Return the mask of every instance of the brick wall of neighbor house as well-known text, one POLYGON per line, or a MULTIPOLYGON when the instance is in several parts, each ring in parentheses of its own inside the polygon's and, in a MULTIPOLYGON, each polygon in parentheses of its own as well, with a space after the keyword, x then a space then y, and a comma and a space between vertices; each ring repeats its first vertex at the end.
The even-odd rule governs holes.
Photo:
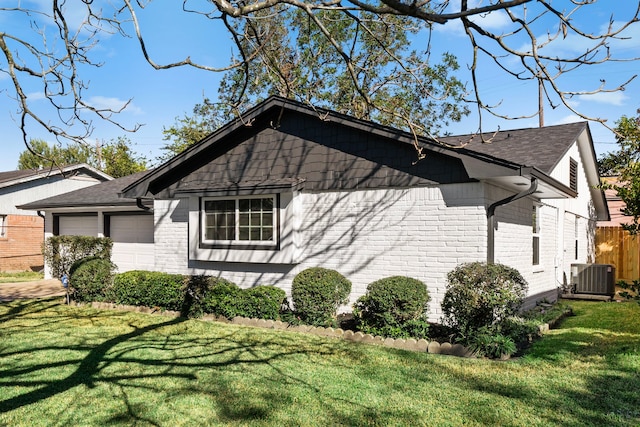
POLYGON ((24 215, 7 215, 6 222, 6 236, 0 239, 0 271, 15 271, 38 270, 42 268, 44 263, 41 251, 41 247, 43 240, 43 220, 40 216, 24 215))

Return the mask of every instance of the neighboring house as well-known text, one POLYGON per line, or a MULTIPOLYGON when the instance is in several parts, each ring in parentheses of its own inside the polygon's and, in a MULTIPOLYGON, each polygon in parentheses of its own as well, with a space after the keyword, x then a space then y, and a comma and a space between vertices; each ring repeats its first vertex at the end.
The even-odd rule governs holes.
MULTIPOLYGON (((290 292, 293 277, 305 268, 317 266, 335 269, 353 282, 351 302, 366 292, 367 284, 386 276, 405 275, 425 281, 431 294, 430 319, 439 320, 447 273, 463 262, 484 261, 503 263, 519 270, 529 282, 529 305, 540 299, 555 300, 564 275, 569 275, 571 263, 593 261, 595 220, 609 218, 604 194, 594 187, 600 182, 588 123, 496 132, 489 143, 482 143, 479 136, 446 137, 439 142, 325 110, 317 110, 293 101, 272 97, 212 134, 199 143, 150 172, 97 186, 109 190, 90 200, 85 190, 76 191, 76 202, 70 203, 69 195, 36 202, 23 207, 47 211, 47 234, 82 232, 93 235, 112 235, 129 221, 113 222, 119 216, 131 217, 137 202, 153 203, 153 225, 144 205, 137 212, 150 223, 136 227, 134 240, 148 241, 148 257, 139 267, 174 273, 217 275, 247 287, 272 283, 290 292), (122 193, 124 206, 110 204, 117 186, 122 193), (414 143, 421 147, 423 158, 419 159, 414 143), (462 148, 449 147, 470 142, 462 148)), ((127 270, 135 267, 115 261, 127 270)))
POLYGON ((20 170, 4 172, 0 172, 0 271, 21 271, 42 269, 44 263, 41 248, 43 240, 44 219, 37 212, 20 209, 16 207, 36 200, 82 188, 112 179, 111 177, 85 164, 81 164, 58 168, 35 170, 20 170))

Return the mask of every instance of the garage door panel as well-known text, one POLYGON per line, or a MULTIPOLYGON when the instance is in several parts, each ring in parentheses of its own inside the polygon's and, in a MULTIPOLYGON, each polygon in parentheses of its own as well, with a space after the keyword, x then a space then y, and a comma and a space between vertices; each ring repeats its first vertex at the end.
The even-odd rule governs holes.
POLYGON ((110 236, 113 241, 112 256, 112 261, 117 265, 120 272, 135 270, 154 270, 153 220, 153 215, 119 215, 110 217, 110 236))
POLYGON ((60 216, 58 219, 58 235, 73 235, 96 236, 98 235, 98 221, 96 216, 60 216))
POLYGON ((114 242, 133 243, 153 243, 153 215, 127 215, 125 216, 112 216, 110 219, 110 236, 114 242))

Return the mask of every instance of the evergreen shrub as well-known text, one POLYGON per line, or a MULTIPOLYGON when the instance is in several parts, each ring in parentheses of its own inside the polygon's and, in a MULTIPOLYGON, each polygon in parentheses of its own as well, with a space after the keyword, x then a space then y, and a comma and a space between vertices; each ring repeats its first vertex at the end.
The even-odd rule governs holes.
POLYGON ((69 279, 70 292, 74 299, 81 302, 103 301, 111 288, 115 274, 116 267, 112 262, 107 259, 94 257, 90 257, 82 260, 76 261, 70 269, 70 281, 69 279))
POLYGON ((354 313, 358 321, 358 327, 362 332, 396 338, 406 338, 410 337, 421 338, 427 338, 429 325, 427 321, 428 303, 430 299, 426 285, 422 281, 404 276, 393 276, 375 281, 368 285, 366 294, 359 298, 355 306, 354 313))
POLYGON ((120 304, 153 307, 158 307, 165 310, 181 310, 184 306, 184 290, 188 282, 189 278, 181 275, 147 271, 136 270, 123 273, 116 276, 109 296, 115 303, 120 304))
POLYGON ((348 297, 351 291, 351 282, 338 272, 334 270, 318 267, 312 267, 302 271, 294 277, 292 285, 292 297, 295 313, 301 321, 314 326, 329 326, 335 324, 336 313, 339 306, 348 302, 348 297))
POLYGON ((443 323, 451 327, 464 337, 484 327, 496 327, 503 321, 511 316, 516 316, 521 308, 529 285, 517 270, 504 265, 475 262, 460 265, 448 274, 447 288, 441 306, 443 313, 443 323))

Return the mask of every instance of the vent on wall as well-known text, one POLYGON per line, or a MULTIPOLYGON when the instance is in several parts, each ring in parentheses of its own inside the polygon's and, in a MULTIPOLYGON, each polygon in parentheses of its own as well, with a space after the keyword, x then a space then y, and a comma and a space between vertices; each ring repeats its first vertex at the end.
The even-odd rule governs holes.
POLYGON ((606 295, 614 296, 615 292, 615 267, 608 264, 571 264, 571 283, 574 293, 583 294, 606 295))

